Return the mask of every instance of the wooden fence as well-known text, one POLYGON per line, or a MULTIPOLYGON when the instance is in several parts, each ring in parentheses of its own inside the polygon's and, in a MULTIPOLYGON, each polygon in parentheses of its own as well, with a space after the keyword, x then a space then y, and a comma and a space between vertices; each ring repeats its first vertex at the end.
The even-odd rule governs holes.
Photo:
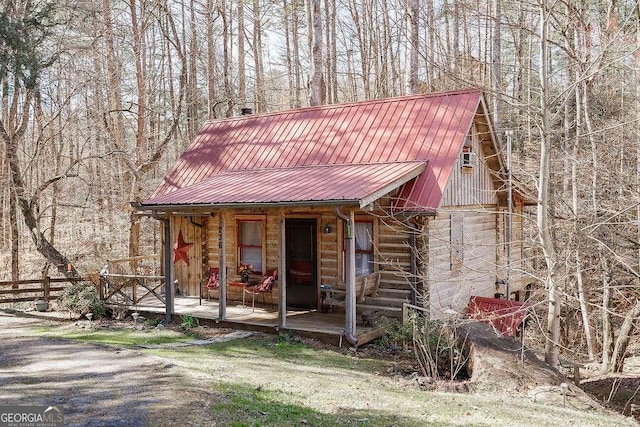
POLYGON ((81 278, 51 278, 47 276, 40 279, 30 279, 15 281, 4 281, 0 282, 0 304, 42 300, 47 301, 58 299, 64 290, 70 285, 85 280, 81 278), (38 286, 31 286, 29 285, 40 285, 38 286))
POLYGON ((100 298, 108 304, 129 306, 149 303, 150 304, 159 302, 164 305, 165 301, 163 293, 164 289, 164 276, 152 276, 125 274, 102 274, 100 277, 100 298))

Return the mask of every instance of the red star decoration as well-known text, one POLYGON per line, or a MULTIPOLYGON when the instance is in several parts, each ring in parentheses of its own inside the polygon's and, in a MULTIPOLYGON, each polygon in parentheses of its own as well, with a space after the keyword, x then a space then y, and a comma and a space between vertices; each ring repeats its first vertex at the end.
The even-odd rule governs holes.
POLYGON ((177 241, 173 246, 174 250, 174 258, 173 260, 174 264, 180 260, 184 260, 187 265, 189 265, 188 251, 193 245, 193 243, 186 243, 183 237, 182 232, 180 229, 177 241))

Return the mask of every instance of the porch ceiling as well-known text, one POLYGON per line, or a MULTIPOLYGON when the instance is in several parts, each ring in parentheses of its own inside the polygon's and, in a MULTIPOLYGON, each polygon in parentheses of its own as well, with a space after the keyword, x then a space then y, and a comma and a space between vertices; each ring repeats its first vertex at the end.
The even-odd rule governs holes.
POLYGON ((140 207, 144 209, 163 209, 169 206, 174 207, 238 206, 280 204, 278 205, 356 203, 362 208, 368 205, 420 175, 425 170, 426 161, 397 162, 360 164, 320 165, 283 168, 238 170, 223 172, 199 183, 176 191, 147 200, 140 207))

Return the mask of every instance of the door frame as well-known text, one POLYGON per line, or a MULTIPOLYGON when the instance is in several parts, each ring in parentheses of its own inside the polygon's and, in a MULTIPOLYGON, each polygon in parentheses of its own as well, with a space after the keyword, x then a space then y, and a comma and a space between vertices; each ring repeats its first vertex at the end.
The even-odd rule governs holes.
MULTIPOLYGON (((315 277, 312 277, 312 283, 315 289, 315 297, 316 305, 314 308, 318 310, 320 307, 320 289, 321 273, 320 269, 321 263, 321 254, 320 249, 321 245, 320 238, 320 230, 321 216, 314 214, 294 214, 290 215, 285 215, 284 221, 285 223, 284 230, 286 235, 287 226, 287 222, 298 220, 315 220, 315 226, 313 232, 313 239, 315 242, 313 249, 315 252, 315 277)), ((288 262, 289 258, 285 240, 285 247, 283 252, 286 259, 287 268, 288 270, 288 262)), ((282 272, 285 274, 288 272, 282 272)))

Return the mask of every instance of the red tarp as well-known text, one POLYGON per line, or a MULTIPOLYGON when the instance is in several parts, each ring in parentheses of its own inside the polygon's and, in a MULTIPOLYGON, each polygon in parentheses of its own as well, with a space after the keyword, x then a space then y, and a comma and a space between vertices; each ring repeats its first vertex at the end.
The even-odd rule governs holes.
POLYGON ((526 303, 519 301, 492 298, 476 296, 472 296, 466 310, 466 316, 491 325, 504 336, 514 336, 517 329, 523 321, 527 313, 529 307, 526 303))

